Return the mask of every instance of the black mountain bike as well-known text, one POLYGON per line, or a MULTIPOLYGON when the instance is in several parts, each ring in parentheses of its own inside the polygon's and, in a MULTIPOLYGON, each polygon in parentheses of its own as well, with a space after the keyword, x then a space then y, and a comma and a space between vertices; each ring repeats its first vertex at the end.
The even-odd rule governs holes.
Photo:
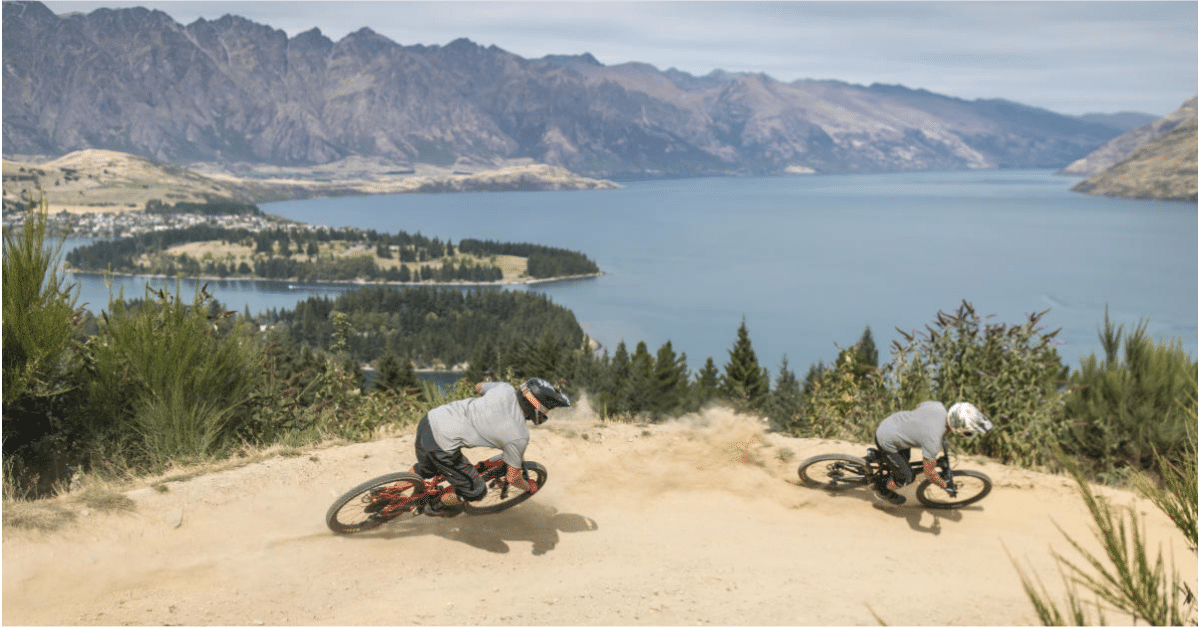
MULTIPOLYGON (((875 448, 870 448, 865 458, 842 454, 822 454, 807 459, 799 465, 798 472, 801 483, 805 486, 834 492, 857 487, 873 487, 877 480, 886 479, 890 474, 890 465, 887 458, 875 448)), ((923 462, 909 462, 915 479, 922 479, 916 490, 917 500, 926 507, 941 509, 960 508, 978 502, 988 495, 992 488, 992 482, 988 476, 981 472, 970 470, 953 470, 944 446, 943 453, 937 460, 938 471, 943 479, 947 481, 948 487, 943 489, 924 478, 923 462)))

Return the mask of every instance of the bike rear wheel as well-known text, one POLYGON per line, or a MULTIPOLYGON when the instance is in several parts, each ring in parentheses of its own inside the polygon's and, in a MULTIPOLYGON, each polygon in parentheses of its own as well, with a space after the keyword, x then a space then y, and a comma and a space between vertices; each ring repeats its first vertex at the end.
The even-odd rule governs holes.
MULTIPOLYGON (((526 500, 532 496, 529 492, 518 489, 507 482, 507 466, 500 465, 487 472, 483 476, 487 492, 483 498, 477 501, 465 502, 464 511, 470 514, 493 514, 510 508, 526 500)), ((528 460, 525 464, 530 480, 535 482, 539 491, 543 488, 547 477, 546 467, 528 460)))
POLYGON ((953 480, 957 490, 956 496, 952 497, 944 490, 926 479, 919 484, 916 493, 918 500, 927 507, 942 509, 951 509, 963 507, 975 503, 987 496, 992 488, 992 482, 988 476, 980 472, 968 470, 953 470, 953 480))
POLYGON ((374 478, 355 487, 337 499, 329 509, 326 515, 327 526, 336 533, 347 534, 365 531, 397 518, 415 515, 413 497, 424 493, 424 481, 416 474, 409 472, 397 472, 374 478), (397 506, 408 500, 410 504, 397 506))
POLYGON ((866 485, 868 481, 868 466, 863 458, 842 454, 823 454, 806 459, 799 465, 798 474, 803 485, 824 490, 839 490, 850 487, 866 485))

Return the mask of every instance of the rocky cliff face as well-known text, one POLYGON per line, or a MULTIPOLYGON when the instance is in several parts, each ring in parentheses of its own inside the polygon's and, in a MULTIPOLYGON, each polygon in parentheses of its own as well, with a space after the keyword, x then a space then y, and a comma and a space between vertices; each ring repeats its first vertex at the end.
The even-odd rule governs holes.
MULTIPOLYGON (((1118 197, 1186 201, 1197 202, 1198 177, 1197 146, 1197 98, 1193 98, 1172 114, 1147 126, 1130 132, 1145 135, 1148 129, 1154 130, 1154 137, 1117 157, 1117 162, 1097 172, 1072 188, 1075 192, 1118 197), (1157 131, 1165 128, 1170 130, 1160 135, 1157 131)), ((1103 153, 1110 145, 1098 149, 1105 160, 1112 159, 1108 153, 1103 153)))
POLYGON ((335 43, 315 29, 289 38, 284 32, 234 16, 182 26, 162 12, 136 8, 57 16, 37 1, 3 3, 3 138, 5 154, 54 156, 89 148, 118 150, 176 164, 217 163, 236 170, 238 164, 317 165, 356 156, 398 164, 498 166, 514 159, 532 160, 595 177, 625 177, 886 171, 979 168, 1059 168, 1081 157, 1119 133, 1109 126, 1001 100, 967 101, 897 86, 861 86, 832 81, 779 82, 763 75, 715 72, 703 78, 635 63, 606 67, 588 55, 531 60, 461 39, 444 46, 402 46, 364 27, 335 43))

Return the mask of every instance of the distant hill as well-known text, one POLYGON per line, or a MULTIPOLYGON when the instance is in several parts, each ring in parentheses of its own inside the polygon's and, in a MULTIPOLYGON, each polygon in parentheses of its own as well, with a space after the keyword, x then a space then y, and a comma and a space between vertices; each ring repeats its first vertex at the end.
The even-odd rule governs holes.
POLYGON ((443 46, 401 45, 365 27, 334 42, 315 29, 290 37, 283 31, 233 15, 181 25, 162 12, 138 7, 56 15, 39 1, 3 2, 3 149, 6 156, 59 156, 82 149, 111 149, 214 174, 261 175, 271 170, 311 168, 355 160, 399 172, 430 165, 464 174, 535 162, 602 179, 716 175, 748 175, 1010 168, 1060 169, 1121 133, 1109 120, 1099 123, 1001 99, 964 100, 898 85, 855 85, 833 80, 778 81, 761 74, 714 72, 702 77, 635 62, 605 67, 590 55, 553 55, 534 60, 460 39, 443 46))
POLYGON ((1192 98, 1184 103, 1179 109, 1169 115, 1146 123, 1115 138, 1063 169, 1059 174, 1070 175, 1091 175, 1108 168, 1127 158, 1147 144, 1168 134, 1176 128, 1197 119, 1197 98, 1192 98))
POLYGON ((1113 128, 1122 133, 1135 129, 1159 119, 1157 115, 1135 112, 1120 112, 1112 114, 1092 113, 1079 116, 1078 118, 1087 122, 1105 125, 1113 128))
POLYGON ((3 160, 3 202, 5 211, 23 209, 44 196, 52 213, 66 211, 75 213, 143 211, 154 200, 171 207, 181 204, 204 205, 254 204, 300 198, 382 194, 482 191, 610 189, 620 187, 609 181, 579 177, 565 170, 545 165, 527 164, 466 174, 430 169, 395 172, 366 169, 356 164, 342 164, 308 173, 310 179, 301 179, 293 173, 276 173, 274 178, 241 178, 219 174, 207 175, 129 154, 103 150, 82 150, 42 164, 3 160))
POLYGON ((1196 202, 1198 185, 1196 99, 1191 99, 1190 118, 1177 125, 1168 133, 1151 141, 1120 162, 1091 176, 1073 187, 1073 191, 1090 194, 1130 198, 1187 201, 1196 202))

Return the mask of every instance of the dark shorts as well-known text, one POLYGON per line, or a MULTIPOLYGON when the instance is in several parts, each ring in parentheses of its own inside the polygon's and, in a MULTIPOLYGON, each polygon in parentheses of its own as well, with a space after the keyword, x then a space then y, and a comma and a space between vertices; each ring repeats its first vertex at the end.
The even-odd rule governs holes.
POLYGON ((475 468, 459 450, 449 451, 441 450, 433 436, 428 417, 424 416, 418 423, 415 442, 416 465, 413 470, 426 480, 440 474, 453 486, 459 499, 466 501, 474 501, 482 498, 486 493, 484 481, 475 468))
POLYGON ((890 451, 881 447, 876 439, 876 446, 879 452, 886 458, 892 474, 890 478, 894 480, 898 486, 902 487, 912 482, 914 478, 910 464, 911 449, 903 449, 899 451, 890 451))

